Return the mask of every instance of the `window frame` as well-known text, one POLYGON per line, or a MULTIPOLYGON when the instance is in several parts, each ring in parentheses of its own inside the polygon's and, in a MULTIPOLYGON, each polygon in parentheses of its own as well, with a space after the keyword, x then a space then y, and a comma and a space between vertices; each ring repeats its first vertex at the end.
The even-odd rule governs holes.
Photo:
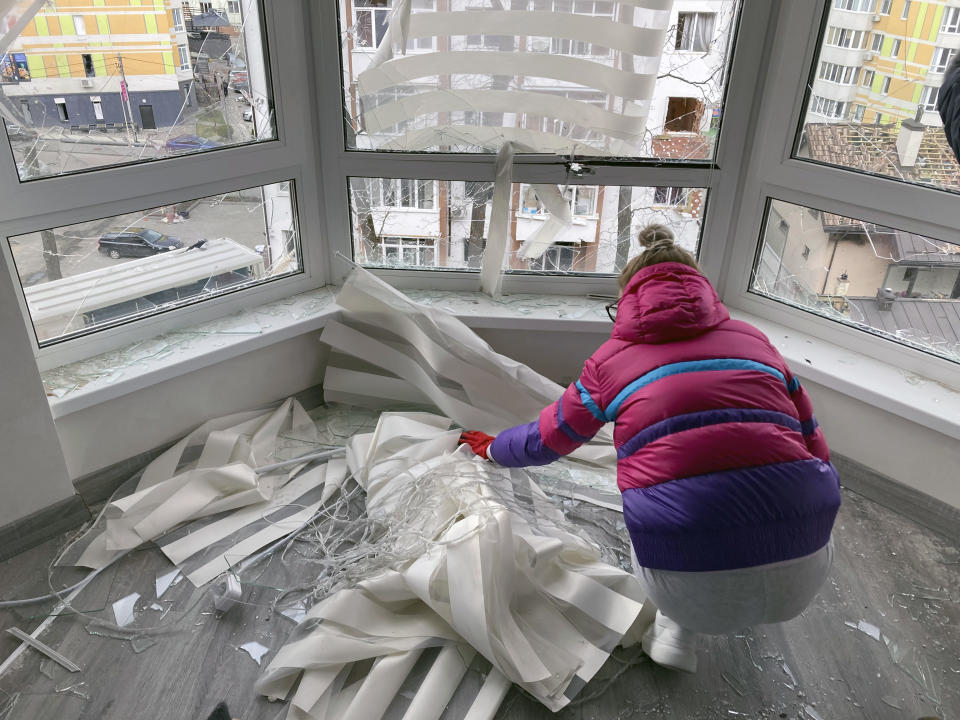
POLYGON ((7 178, 6 199, 0 221, 0 251, 41 371, 112 350, 161 333, 216 318, 326 284, 329 280, 329 257, 320 241, 324 236, 321 181, 316 169, 317 147, 313 114, 317 103, 307 61, 313 54, 304 19, 309 11, 308 0, 279 3, 261 2, 258 16, 264 27, 264 52, 267 62, 278 139, 221 149, 214 152, 180 155, 160 160, 20 182, 10 142, 0 142, 0 171, 7 178), (36 338, 9 243, 9 237, 213 195, 292 179, 295 185, 294 210, 301 240, 300 273, 128 322, 40 348, 36 338))
POLYGON ((770 29, 770 51, 759 96, 755 144, 744 176, 743 191, 727 246, 727 255, 719 289, 725 303, 733 310, 749 313, 911 372, 955 386, 958 367, 956 363, 830 320, 812 312, 753 293, 749 289, 768 200, 776 199, 960 244, 960 232, 955 223, 956 193, 907 183, 794 157, 795 140, 805 116, 808 99, 806 88, 813 74, 828 23, 825 8, 833 4, 828 0, 800 3, 778 1, 770 29), (796 32, 797 26, 821 29, 809 34, 796 32))
MULTIPOLYGON (((517 155, 514 163, 513 182, 654 187, 660 185, 708 189, 701 236, 724 233, 730 223, 741 164, 745 154, 758 68, 763 51, 764 35, 771 9, 768 0, 743 0, 733 28, 738 39, 735 51, 726 59, 730 70, 725 95, 723 119, 714 160, 677 164, 654 159, 617 162, 585 162, 595 173, 581 178, 570 176, 565 165, 570 159, 548 154, 517 155)), ((320 151, 325 160, 322 167, 327 213, 327 237, 332 238, 333 280, 338 283, 352 267, 352 232, 348 201, 348 177, 382 177, 489 182, 495 181, 495 154, 464 153, 437 154, 346 150, 341 107, 331 101, 320 108, 320 151)), ((316 61, 337 68, 338 73, 322 73, 320 64, 315 69, 318 97, 343 97, 338 3, 320 3, 312 8, 311 28, 320 48, 316 61)), ((615 275, 574 274, 562 276, 528 273, 506 273, 502 291, 553 294, 615 293, 615 275)), ((459 270, 372 269, 378 275, 399 288, 432 288, 471 291, 479 289, 479 273, 459 270)), ((699 262, 706 273, 716 279, 723 261, 723 242, 701 243, 699 262)))

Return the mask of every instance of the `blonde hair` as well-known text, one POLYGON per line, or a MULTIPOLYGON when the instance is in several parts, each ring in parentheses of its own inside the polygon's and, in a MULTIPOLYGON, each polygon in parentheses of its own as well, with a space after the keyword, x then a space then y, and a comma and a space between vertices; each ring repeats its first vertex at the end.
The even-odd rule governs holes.
POLYGON ((674 244, 675 237, 673 233, 667 226, 660 224, 652 224, 642 228, 637 239, 644 248, 643 252, 629 260, 617 278, 621 292, 637 272, 652 265, 665 262, 675 262, 684 264, 699 270, 696 259, 691 252, 674 244))

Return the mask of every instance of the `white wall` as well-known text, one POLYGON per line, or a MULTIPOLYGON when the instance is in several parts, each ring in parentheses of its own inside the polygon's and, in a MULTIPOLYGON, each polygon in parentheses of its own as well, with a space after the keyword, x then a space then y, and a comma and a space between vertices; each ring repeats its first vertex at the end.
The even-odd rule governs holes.
POLYGON ((329 350, 318 342, 319 332, 311 332, 103 403, 57 419, 56 424, 70 478, 76 479, 181 437, 207 419, 264 406, 321 383, 329 350))
POLYGON ((0 376, 0 527, 71 496, 73 491, 61 453, 56 432, 19 306, 4 257, 0 254, 0 376))
POLYGON ((960 466, 960 442, 952 438, 810 381, 801 377, 804 386, 812 400, 816 415, 831 449, 880 473, 960 509, 960 486, 958 470, 960 466))

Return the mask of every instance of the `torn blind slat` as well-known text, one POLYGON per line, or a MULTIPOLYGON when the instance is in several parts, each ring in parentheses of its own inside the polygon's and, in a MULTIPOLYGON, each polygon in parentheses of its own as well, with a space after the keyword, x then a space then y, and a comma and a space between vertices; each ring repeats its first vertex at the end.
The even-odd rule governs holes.
POLYGON ((620 97, 637 100, 646 100, 651 97, 656 79, 658 57, 635 57, 635 70, 631 72, 617 69, 589 59, 540 53, 463 50, 411 55, 399 57, 361 73, 358 78, 358 88, 361 98, 393 86, 426 78, 436 77, 440 68, 447 74, 476 74, 478 67, 482 67, 485 74, 518 75, 551 79, 589 87, 596 86, 620 97))
POLYGON ((388 30, 371 61, 358 64, 357 87, 359 134, 356 142, 370 149, 424 150, 436 149, 497 151, 505 141, 523 142, 533 152, 600 154, 635 155, 641 152, 644 132, 670 16, 671 0, 655 0, 625 3, 610 16, 536 10, 479 9, 443 11, 411 11, 409 0, 404 0, 391 11, 388 30), (546 133, 540 128, 519 127, 524 115, 552 120, 546 133), (550 52, 527 51, 527 38, 542 38, 550 44, 550 52), (497 126, 494 133, 458 133, 458 126, 497 126), (604 58, 588 57, 591 48, 603 48, 604 58), (484 51, 469 46, 470 38, 485 44, 484 51), (425 41, 432 45, 432 51, 417 45, 425 41), (384 102, 382 92, 393 91, 384 102))

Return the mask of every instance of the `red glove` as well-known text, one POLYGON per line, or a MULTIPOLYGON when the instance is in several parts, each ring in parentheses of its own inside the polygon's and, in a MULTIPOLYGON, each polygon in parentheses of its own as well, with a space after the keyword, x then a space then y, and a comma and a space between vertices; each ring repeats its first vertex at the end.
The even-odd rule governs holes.
POLYGON ((475 454, 486 460, 490 459, 487 453, 489 447, 495 439, 495 437, 479 431, 464 431, 460 437, 460 443, 469 445, 475 454))

